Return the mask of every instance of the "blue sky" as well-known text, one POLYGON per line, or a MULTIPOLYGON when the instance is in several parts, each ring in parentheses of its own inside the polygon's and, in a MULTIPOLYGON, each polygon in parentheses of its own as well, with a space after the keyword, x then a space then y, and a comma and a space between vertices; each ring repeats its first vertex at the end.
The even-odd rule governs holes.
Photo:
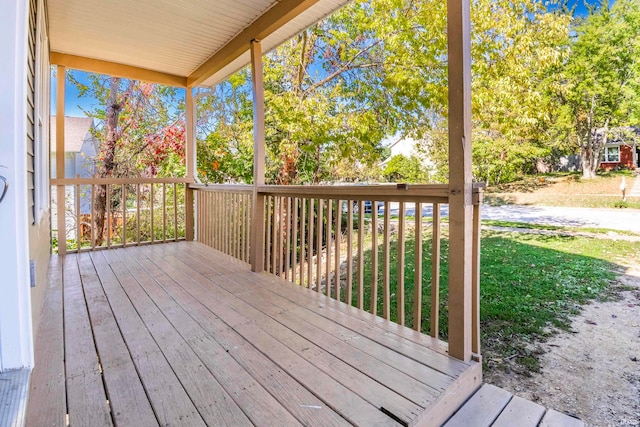
MULTIPOLYGON (((89 109, 96 103, 93 100, 79 97, 79 93, 76 86, 67 82, 65 88, 66 93, 65 100, 65 116, 71 116, 80 117, 84 116, 81 108, 89 109)), ((574 14, 577 16, 584 16, 589 12, 585 3, 595 5, 599 4, 602 0, 568 0, 567 3, 570 8, 575 6, 574 14)), ((55 115, 56 107, 56 78, 54 75, 51 82, 52 94, 52 99, 51 110, 53 115, 55 115)), ((86 76, 88 74, 80 71, 72 71, 79 81, 84 83, 87 81, 86 76)), ((614 0, 610 0, 612 4, 614 0)))

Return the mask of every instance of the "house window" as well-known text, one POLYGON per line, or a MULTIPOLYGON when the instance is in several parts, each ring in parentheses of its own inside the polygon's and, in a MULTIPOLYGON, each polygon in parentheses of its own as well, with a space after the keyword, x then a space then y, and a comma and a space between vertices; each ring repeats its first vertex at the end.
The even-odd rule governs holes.
POLYGON ((612 163, 619 163, 620 161, 620 147, 618 146, 606 146, 603 153, 601 161, 603 162, 612 163))

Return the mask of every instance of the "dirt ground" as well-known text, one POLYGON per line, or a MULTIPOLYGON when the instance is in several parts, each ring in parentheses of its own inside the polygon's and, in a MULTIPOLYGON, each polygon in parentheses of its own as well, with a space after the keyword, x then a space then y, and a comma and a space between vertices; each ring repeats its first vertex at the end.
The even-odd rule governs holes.
POLYGON ((619 278, 618 286, 625 285, 635 289, 622 291, 614 301, 596 302, 586 306, 581 314, 574 319, 571 332, 558 334, 541 346, 545 353, 541 358, 542 371, 529 378, 504 372, 496 372, 485 375, 485 381, 506 389, 517 395, 582 419, 587 425, 596 427, 640 426, 640 266, 634 266, 627 269, 619 278))

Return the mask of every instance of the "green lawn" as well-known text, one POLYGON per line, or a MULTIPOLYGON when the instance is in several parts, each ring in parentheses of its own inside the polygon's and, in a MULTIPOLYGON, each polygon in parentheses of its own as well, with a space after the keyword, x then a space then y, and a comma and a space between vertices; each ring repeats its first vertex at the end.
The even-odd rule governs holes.
MULTIPOLYGON (((640 243, 568 236, 555 236, 485 231, 483 235, 481 257, 481 311, 482 353, 488 369, 493 368, 492 361, 508 357, 522 374, 538 369, 536 344, 555 332, 569 328, 571 316, 579 312, 580 306, 596 298, 608 298, 612 293, 611 284, 623 263, 637 262, 640 257, 640 243)), ((405 264, 406 326, 413 326, 412 308, 413 300, 414 242, 408 238, 406 246, 406 260, 405 264)), ((442 240, 441 273, 441 290, 440 335, 445 340, 447 336, 447 274, 448 242, 446 238, 442 240)), ((425 261, 423 267, 423 309, 422 332, 429 333, 431 281, 431 262, 425 261)), ((391 289, 391 316, 395 321, 397 310, 396 285, 392 279, 391 289)), ((371 284, 371 250, 365 256, 365 284, 371 284)), ((392 278, 397 275, 397 243, 393 242, 391 252, 392 278)), ((431 251, 430 237, 426 237, 423 243, 424 259, 429 260, 431 251)), ((379 278, 378 313, 382 310, 382 280, 379 278)), ((371 300, 370 286, 365 286, 365 308, 371 300)), ((382 247, 378 258, 382 261, 382 247)))

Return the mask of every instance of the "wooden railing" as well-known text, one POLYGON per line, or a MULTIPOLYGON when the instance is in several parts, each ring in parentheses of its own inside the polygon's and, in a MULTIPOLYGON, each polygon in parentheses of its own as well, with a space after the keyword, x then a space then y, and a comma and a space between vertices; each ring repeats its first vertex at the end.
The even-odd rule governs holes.
MULTIPOLYGON (((251 229, 264 231, 263 265, 266 271, 290 281, 414 329, 441 338, 447 333, 441 330, 440 315, 446 296, 446 287, 441 287, 441 262, 448 254, 446 234, 448 222, 441 220, 441 209, 447 207, 449 186, 445 185, 294 186, 257 186, 257 193, 264 198, 265 210, 264 223, 258 228, 251 218, 252 186, 212 185, 208 186, 190 186, 195 190, 197 201, 197 240, 249 263, 251 229)), ((473 351, 479 354, 478 323, 479 237, 481 185, 474 188, 473 291, 473 351)))
POLYGON ((196 204, 196 226, 197 240, 218 250, 248 263, 249 261, 250 242, 252 223, 252 199, 253 185, 217 185, 189 185, 195 194, 196 204))
POLYGON ((72 179, 52 179, 53 215, 52 222, 54 242, 54 249, 61 253, 136 245, 149 243, 184 240, 186 235, 187 221, 187 205, 185 201, 188 179, 182 178, 76 178, 72 179))

